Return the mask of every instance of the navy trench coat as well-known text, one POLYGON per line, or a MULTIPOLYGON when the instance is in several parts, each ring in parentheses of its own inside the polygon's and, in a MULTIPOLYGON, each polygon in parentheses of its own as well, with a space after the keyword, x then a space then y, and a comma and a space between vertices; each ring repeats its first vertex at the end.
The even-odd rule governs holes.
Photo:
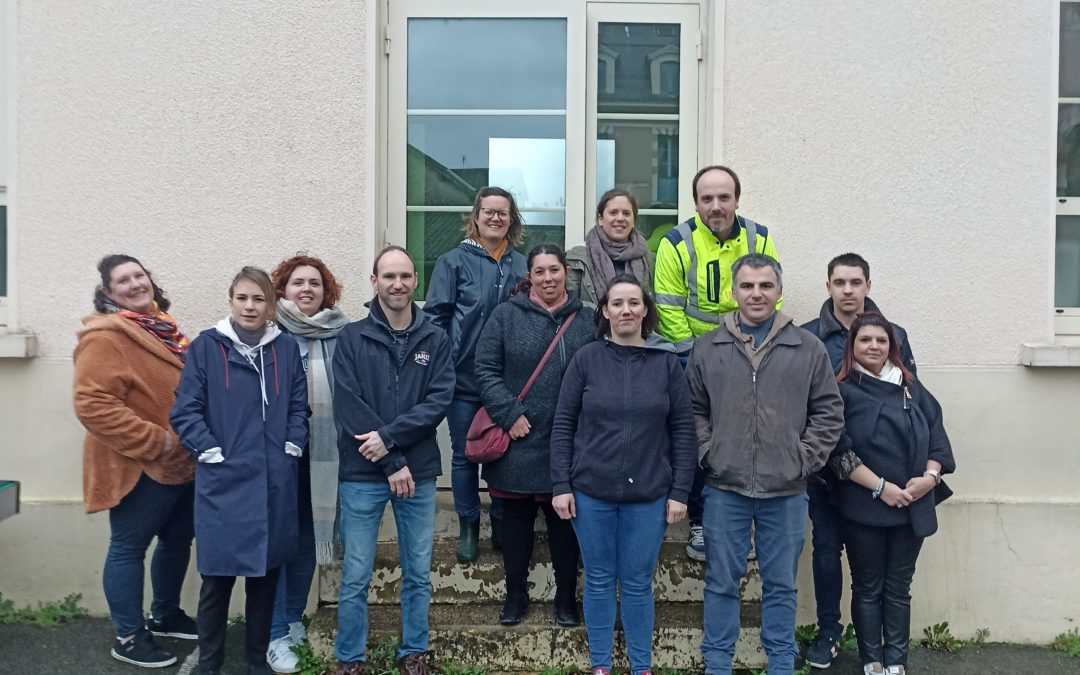
POLYGON ((253 364, 238 349, 231 338, 214 327, 203 332, 191 344, 170 418, 183 446, 198 455, 213 447, 221 448, 223 462, 196 464, 194 511, 198 570, 202 575, 259 577, 294 558, 299 546, 298 515, 298 458, 285 452, 287 441, 302 449, 307 446, 309 413, 306 378, 295 339, 282 333, 253 351, 253 364))

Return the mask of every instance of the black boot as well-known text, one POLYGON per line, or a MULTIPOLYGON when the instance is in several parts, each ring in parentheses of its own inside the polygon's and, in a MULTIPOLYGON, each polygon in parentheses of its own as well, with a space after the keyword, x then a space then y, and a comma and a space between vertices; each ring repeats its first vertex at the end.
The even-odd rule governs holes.
POLYGON ((523 621, 528 611, 529 601, 526 592, 515 591, 508 592, 499 619, 501 625, 517 625, 523 621))
POLYGON ((459 516, 459 538, 456 555, 459 562, 471 562, 476 560, 478 556, 479 518, 473 519, 472 520, 459 516))
POLYGON ((575 627, 580 625, 580 621, 576 601, 574 590, 567 589, 565 591, 557 587, 554 603, 554 612, 556 624, 563 627, 575 627))

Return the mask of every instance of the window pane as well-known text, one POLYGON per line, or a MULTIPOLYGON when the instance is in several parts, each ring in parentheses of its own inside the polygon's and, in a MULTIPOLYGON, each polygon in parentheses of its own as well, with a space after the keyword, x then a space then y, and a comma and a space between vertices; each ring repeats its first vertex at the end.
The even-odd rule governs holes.
POLYGON ((564 109, 566 105, 566 19, 527 19, 471 18, 467 19, 410 19, 408 25, 408 107, 412 109, 564 109))
POLYGON ((602 59, 614 63, 614 87, 610 90, 600 83, 597 102, 599 112, 678 114, 679 99, 680 25, 674 24, 621 23, 600 23, 598 27, 598 45, 602 59))
POLYGON ((676 212, 673 211, 669 214, 653 214, 645 215, 639 214, 635 221, 635 226, 648 241, 649 247, 654 253, 659 245, 661 238, 678 224, 678 217, 676 212))
POLYGON ((1059 90, 1059 97, 1065 98, 1080 97, 1080 3, 1061 3, 1060 11, 1059 90))
POLYGON ((0 298, 7 295, 6 289, 7 275, 6 265, 7 257, 6 234, 6 205, 0 205, 0 298))
MULTIPOLYGON (((555 170, 561 176, 565 175, 565 118, 561 116, 429 116, 417 115, 408 117, 407 205, 472 205, 477 190, 487 185, 499 185, 514 192, 520 206, 564 206, 565 182, 557 186, 559 203, 526 202, 528 195, 517 191, 492 176, 493 170, 501 179, 514 170, 505 164, 513 162, 519 175, 538 170, 549 175, 555 170), (516 158, 504 156, 515 139, 523 154, 516 158), (558 148, 558 166, 552 166, 554 148, 558 148)), ((534 186, 538 194, 542 186, 534 186)))
POLYGON ((633 193, 641 209, 662 208, 676 208, 678 196, 678 123, 666 121, 644 121, 610 122, 600 119, 597 124, 597 198, 607 190, 617 186, 633 193))
POLYGON ((1055 307, 1080 307, 1080 216, 1057 216, 1055 275, 1055 307))
POLYGON ((1080 104, 1059 104, 1057 174, 1057 196, 1080 196, 1080 104))

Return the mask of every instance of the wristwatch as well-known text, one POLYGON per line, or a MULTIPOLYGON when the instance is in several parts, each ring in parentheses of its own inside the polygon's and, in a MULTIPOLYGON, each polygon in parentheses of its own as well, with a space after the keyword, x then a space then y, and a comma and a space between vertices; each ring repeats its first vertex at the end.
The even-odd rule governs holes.
POLYGON ((930 475, 935 481, 935 486, 939 485, 942 479, 939 471, 931 469, 927 469, 922 476, 930 475))

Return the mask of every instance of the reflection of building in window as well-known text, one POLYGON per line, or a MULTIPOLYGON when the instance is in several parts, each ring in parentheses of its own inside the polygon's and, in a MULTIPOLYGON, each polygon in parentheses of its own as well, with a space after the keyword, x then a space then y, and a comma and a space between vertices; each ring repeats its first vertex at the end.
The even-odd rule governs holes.
POLYGON ((611 95, 615 90, 615 77, 617 53, 606 46, 600 45, 598 48, 598 72, 597 76, 598 90, 611 95))
POLYGON ((599 113, 645 113, 678 114, 678 94, 680 57, 679 42, 679 26, 663 24, 601 23, 598 28, 598 63, 607 63, 598 69, 597 104, 599 113))
POLYGON ((1080 104, 1059 105, 1058 146, 1058 179, 1057 192, 1058 196, 1080 196, 1080 104))
POLYGON ((657 179, 654 200, 656 206, 665 205, 676 206, 678 194, 678 164, 679 156, 678 149, 679 137, 677 133, 671 133, 665 129, 657 129, 657 162, 656 173, 657 179))
POLYGON ((668 45, 648 55, 651 90, 654 96, 677 97, 679 89, 679 50, 677 46, 668 45))

